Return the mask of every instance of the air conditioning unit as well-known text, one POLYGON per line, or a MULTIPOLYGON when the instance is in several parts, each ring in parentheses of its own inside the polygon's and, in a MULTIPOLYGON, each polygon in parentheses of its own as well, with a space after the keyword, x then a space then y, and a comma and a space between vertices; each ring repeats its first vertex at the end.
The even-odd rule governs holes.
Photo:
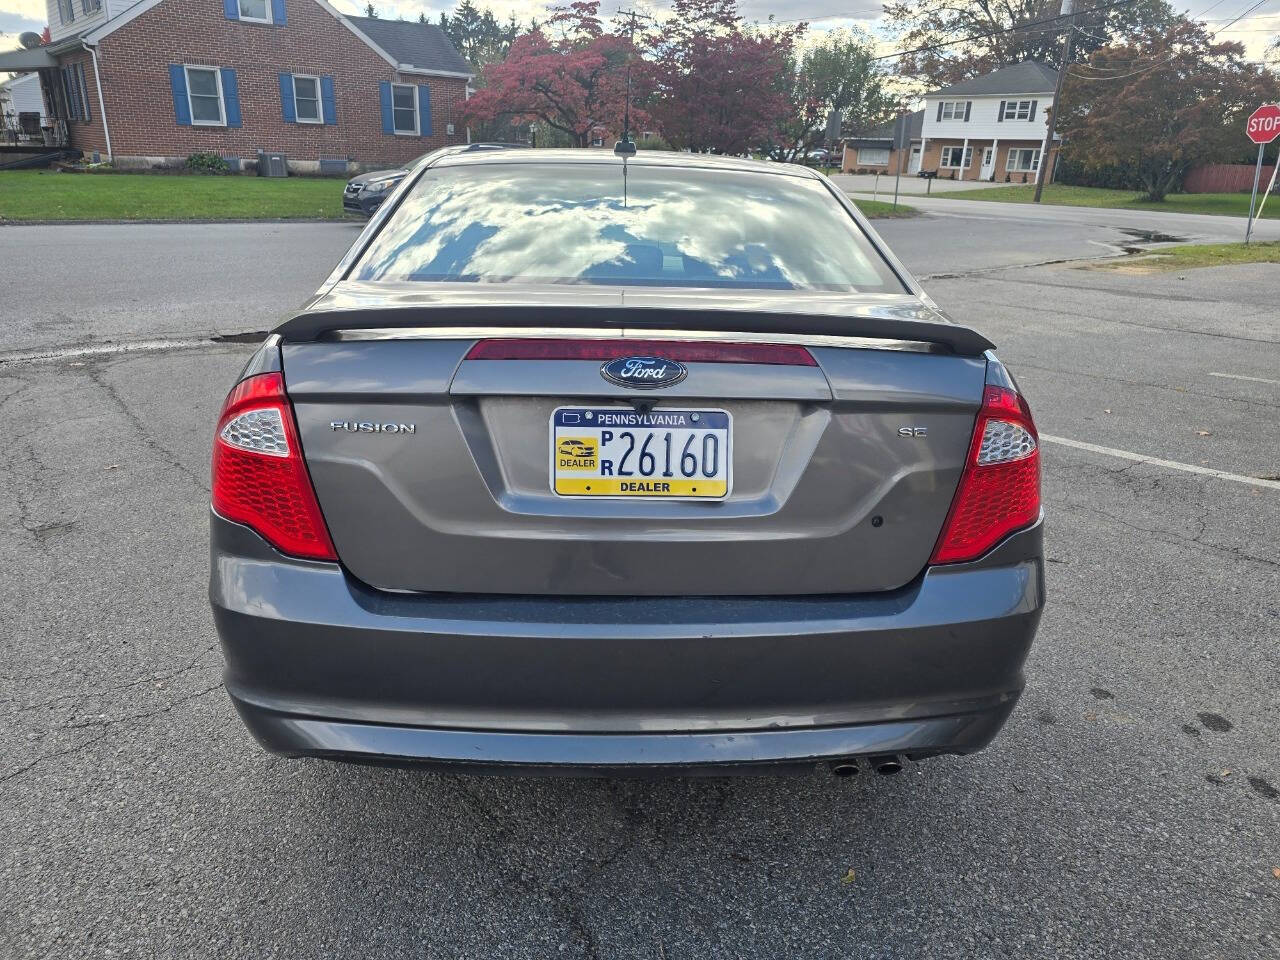
POLYGON ((287 163, 285 155, 281 153, 268 153, 258 150, 258 175, 264 177, 288 177, 287 163))

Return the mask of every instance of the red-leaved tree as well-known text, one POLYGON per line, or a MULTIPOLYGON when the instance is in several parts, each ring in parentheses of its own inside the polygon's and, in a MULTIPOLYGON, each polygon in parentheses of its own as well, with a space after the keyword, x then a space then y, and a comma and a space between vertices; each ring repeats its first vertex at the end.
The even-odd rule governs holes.
MULTIPOLYGON (((482 88, 465 104, 464 117, 470 122, 491 122, 502 119, 526 123, 539 120, 572 137, 578 146, 588 145, 593 128, 601 127, 620 132, 626 100, 625 67, 634 50, 627 37, 605 32, 598 17, 599 0, 581 0, 557 11, 544 30, 539 28, 514 40, 506 60, 484 67, 482 88)), ((633 122, 646 120, 633 112, 633 122)))
POLYGON ((672 15, 645 37, 648 56, 644 66, 653 91, 648 110, 669 143, 677 149, 710 150, 727 153, 743 153, 775 139, 791 115, 789 66, 793 63, 792 51, 801 26, 767 31, 749 29, 738 12, 736 0, 674 0, 672 15))
POLYGON ((1216 40, 1203 24, 1180 17, 1169 26, 1154 27, 1129 42, 1107 45, 1093 52, 1086 63, 1073 65, 1067 77, 1059 125, 1072 158, 1081 161, 1086 169, 1114 164, 1131 170, 1151 201, 1162 201, 1194 164, 1231 160, 1244 146, 1244 119, 1256 106, 1280 97, 1280 77, 1247 61, 1242 44, 1216 40))

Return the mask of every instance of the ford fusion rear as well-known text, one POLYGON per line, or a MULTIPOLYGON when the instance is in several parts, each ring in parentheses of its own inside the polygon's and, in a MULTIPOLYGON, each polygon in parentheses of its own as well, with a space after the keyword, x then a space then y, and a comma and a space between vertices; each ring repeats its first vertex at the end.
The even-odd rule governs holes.
POLYGON ((313 300, 254 353, 226 400, 214 437, 211 600, 233 702, 258 741, 277 753, 491 771, 600 773, 749 771, 830 763, 837 772, 900 769, 902 759, 975 752, 991 742, 1015 706, 1043 602, 1039 444, 1028 404, 984 337, 942 315, 842 193, 809 169, 684 155, 617 157, 594 151, 538 151, 443 155, 419 167, 375 217, 313 300))

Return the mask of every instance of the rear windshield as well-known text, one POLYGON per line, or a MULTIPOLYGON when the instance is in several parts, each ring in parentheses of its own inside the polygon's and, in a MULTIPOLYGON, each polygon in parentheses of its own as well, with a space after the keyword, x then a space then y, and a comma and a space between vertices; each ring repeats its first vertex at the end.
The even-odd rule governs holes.
POLYGON ((850 216, 820 181, 784 175, 629 164, 625 174, 621 164, 515 164, 456 165, 426 170, 353 269, 354 280, 563 283, 903 293, 905 289, 850 216))

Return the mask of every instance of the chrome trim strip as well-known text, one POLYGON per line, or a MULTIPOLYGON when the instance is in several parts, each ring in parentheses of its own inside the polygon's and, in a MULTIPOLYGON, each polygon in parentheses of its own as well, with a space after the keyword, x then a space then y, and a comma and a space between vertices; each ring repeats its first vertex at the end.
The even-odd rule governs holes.
POLYGON ((937 352, 945 348, 929 342, 865 337, 774 333, 752 333, 725 331, 693 331, 673 329, 616 328, 458 326, 452 327, 366 328, 332 331, 324 339, 344 342, 351 341, 435 339, 462 340, 493 338, 534 339, 665 339, 703 341, 723 341, 739 343, 791 344, 807 346, 921 352, 937 352))

